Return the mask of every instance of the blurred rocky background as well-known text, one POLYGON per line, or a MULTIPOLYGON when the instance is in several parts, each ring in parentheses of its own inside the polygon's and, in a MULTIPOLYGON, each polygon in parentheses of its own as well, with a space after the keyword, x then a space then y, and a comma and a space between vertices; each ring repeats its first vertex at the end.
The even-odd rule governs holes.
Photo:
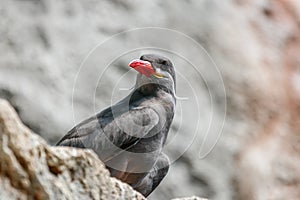
MULTIPOLYGON (((87 68, 74 97, 72 96, 75 77, 82 62, 91 49, 114 34, 137 27, 163 27, 177 30, 188 35, 201 44, 208 51, 220 70, 226 90, 227 115, 222 134, 213 150, 203 158, 199 159, 198 141, 172 164, 167 177, 148 199, 166 199, 195 195, 212 199, 228 200, 233 199, 254 200, 277 199, 300 199, 300 50, 300 3, 295 0, 198 0, 174 1, 102 0, 69 1, 31 0, 0 0, 0 97, 6 99, 14 106, 24 123, 35 132, 45 138, 49 144, 53 144, 74 125, 72 104, 76 106, 76 122, 94 113, 91 97, 96 86, 90 87, 90 79, 95 78, 93 68, 87 68)), ((182 127, 176 135, 178 143, 166 150, 168 155, 176 157, 178 149, 185 149, 181 142, 192 136, 190 120, 197 114, 203 127, 209 123, 209 107, 214 106, 214 115, 220 122, 224 113, 222 88, 217 80, 211 63, 201 54, 198 58, 204 61, 200 68, 207 73, 205 77, 207 85, 194 74, 189 74, 200 100, 201 113, 192 113, 187 116, 183 115, 182 126, 179 120, 175 120, 172 130, 182 127), (210 103, 207 99, 207 87, 211 88, 211 94, 216 99, 210 103)), ((110 105, 112 87, 117 78, 125 71, 128 59, 115 64, 116 73, 107 74, 107 79, 96 95, 96 111, 110 105)), ((114 46, 110 46, 107 52, 130 46, 135 40, 128 36, 119 39, 114 46)), ((163 43, 165 38, 154 35, 152 42, 163 43)), ((174 42, 170 49, 180 49, 181 45, 174 42)), ((184 94, 184 87, 178 83, 178 92, 184 94)), ((190 54, 189 49, 182 45, 182 50, 190 54)), ((178 71, 184 72, 184 67, 177 66, 178 71)), ((128 84, 135 82, 128 78, 128 84)), ((142 43, 144 38, 140 38, 138 42, 142 43)), ((97 55, 104 59, 106 55, 97 55)))

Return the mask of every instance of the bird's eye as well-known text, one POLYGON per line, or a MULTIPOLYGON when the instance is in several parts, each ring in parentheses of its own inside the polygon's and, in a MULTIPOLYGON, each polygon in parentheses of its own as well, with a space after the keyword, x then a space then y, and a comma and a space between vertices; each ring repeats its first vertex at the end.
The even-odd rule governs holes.
POLYGON ((167 65, 167 61, 164 60, 162 61, 161 62, 162 65, 167 65))

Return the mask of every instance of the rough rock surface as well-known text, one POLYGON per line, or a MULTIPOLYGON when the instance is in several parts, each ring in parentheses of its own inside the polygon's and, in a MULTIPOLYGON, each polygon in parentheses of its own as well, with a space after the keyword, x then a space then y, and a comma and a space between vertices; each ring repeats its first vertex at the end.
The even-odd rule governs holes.
POLYGON ((181 198, 171 199, 173 200, 206 200, 208 199, 201 198, 194 196, 190 197, 181 198))
MULTIPOLYGON (((169 199, 178 196, 186 196, 197 195, 221 200, 242 199, 299 199, 300 184, 299 160, 300 104, 300 71, 299 67, 300 37, 299 25, 300 13, 299 1, 293 0, 191 0, 187 1, 157 0, 140 2, 140 0, 67 1, 31 0, 24 1, 10 0, 0 0, 0 95, 10 101, 16 109, 25 123, 49 142, 53 143, 73 126, 72 109, 72 93, 74 77, 81 62, 89 51, 96 45, 113 34, 132 28, 150 26, 159 26, 178 30, 192 37, 203 45, 218 65, 223 77, 227 95, 227 117, 222 136, 212 152, 204 159, 195 159, 199 154, 199 142, 195 142, 183 156, 172 165, 166 178, 149 199, 169 199)), ((201 109, 201 124, 207 124, 210 116, 208 108, 212 105, 215 109, 214 115, 220 117, 223 111, 219 108, 220 96, 219 83, 214 81, 214 75, 205 77, 207 84, 213 88, 212 95, 218 98, 212 102, 206 101, 206 88, 201 80, 192 73, 188 77, 197 88, 201 109)), ((94 89, 89 90, 89 80, 83 86, 80 94, 73 99, 73 103, 78 106, 79 120, 87 117, 94 111, 88 100, 94 89)), ((125 68, 120 68, 116 73, 111 73, 102 92, 103 97, 96 97, 99 110, 108 105, 113 83, 125 68)), ((178 143, 166 151, 171 157, 179 149, 184 148, 183 142, 192 135, 189 123, 184 123, 185 131, 178 134, 178 143)), ((123 37, 121 47, 136 42, 127 37, 123 37)), ((208 72, 213 68, 204 61, 202 67, 208 72)), ((166 38, 154 36, 154 40, 159 43, 166 38)), ((191 121, 195 113, 186 116, 185 121, 191 121)), ((91 69, 87 79, 93 77, 95 70, 91 69)), ((181 49, 181 44, 175 45, 172 50, 181 49)), ((181 126, 176 120, 172 129, 181 126)), ((120 46, 114 46, 108 51, 117 50, 120 46)), ((178 83, 179 94, 184 88, 178 83)), ((199 54, 194 56, 204 60, 199 54)))
POLYGON ((0 99, 0 195, 0 199, 38 199, 42 200, 51 199, 76 199, 80 200, 85 199, 101 199, 106 200, 110 199, 129 200, 141 200, 145 199, 142 195, 135 191, 128 185, 114 178, 110 177, 109 173, 94 153, 88 150, 83 150, 72 148, 48 146, 44 140, 37 135, 33 133, 21 123, 16 113, 8 102, 0 99))

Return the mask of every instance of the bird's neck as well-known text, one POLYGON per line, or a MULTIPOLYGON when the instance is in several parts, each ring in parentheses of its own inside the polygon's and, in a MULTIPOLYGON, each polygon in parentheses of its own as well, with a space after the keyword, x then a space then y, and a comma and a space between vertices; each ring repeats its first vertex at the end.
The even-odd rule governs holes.
POLYGON ((140 90, 138 91, 140 92, 145 96, 149 96, 153 95, 152 96, 156 94, 154 93, 156 93, 158 89, 158 85, 152 83, 148 83, 150 84, 146 84, 141 86, 136 90, 140 90))
POLYGON ((171 103, 172 105, 173 106, 175 107, 176 101, 176 100, 172 92, 164 90, 165 89, 158 89, 156 92, 156 96, 160 99, 165 103, 171 103))
POLYGON ((156 93, 157 100, 158 98, 160 102, 164 107, 168 115, 167 117, 171 120, 173 119, 175 110, 176 102, 176 100, 173 94, 170 93, 163 90, 159 89, 156 93))
POLYGON ((154 84, 148 84, 135 89, 129 96, 130 96, 130 101, 133 102, 134 102, 142 97, 151 99, 152 98, 156 98, 161 104, 166 105, 172 110, 175 110, 176 100, 176 99, 173 93, 168 90, 161 88, 158 85, 154 84))
POLYGON ((147 96, 155 96, 163 98, 166 96, 171 95, 174 99, 175 102, 175 94, 174 89, 170 87, 166 87, 163 85, 161 85, 153 83, 149 83, 141 86, 137 88, 135 88, 135 91, 139 91, 142 95, 147 96))

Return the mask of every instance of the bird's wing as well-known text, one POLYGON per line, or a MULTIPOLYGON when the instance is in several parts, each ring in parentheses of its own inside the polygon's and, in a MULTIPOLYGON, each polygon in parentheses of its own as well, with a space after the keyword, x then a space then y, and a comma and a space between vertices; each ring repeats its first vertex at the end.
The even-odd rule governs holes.
POLYGON ((132 109, 116 118, 115 119, 112 125, 118 127, 123 134, 124 135, 125 133, 125 138, 130 136, 138 138, 142 138, 146 136, 159 122, 160 118, 158 113, 154 110, 152 108, 146 107, 139 107, 132 109))
POLYGON ((93 116, 83 121, 74 127, 65 135, 56 143, 56 146, 67 146, 80 147, 84 148, 85 147, 80 145, 80 140, 83 138, 88 136, 97 130, 100 126, 100 124, 98 124, 98 121, 96 116, 93 116))
POLYGON ((66 134, 56 145, 63 146, 70 146, 84 148, 91 148, 99 155, 97 156, 105 158, 109 157, 116 152, 126 149, 132 145, 141 138, 145 137, 159 122, 160 119, 158 114, 152 108, 146 107, 138 107, 118 115, 114 117, 112 112, 105 113, 105 115, 100 115, 92 117, 82 122, 75 127, 66 134))

